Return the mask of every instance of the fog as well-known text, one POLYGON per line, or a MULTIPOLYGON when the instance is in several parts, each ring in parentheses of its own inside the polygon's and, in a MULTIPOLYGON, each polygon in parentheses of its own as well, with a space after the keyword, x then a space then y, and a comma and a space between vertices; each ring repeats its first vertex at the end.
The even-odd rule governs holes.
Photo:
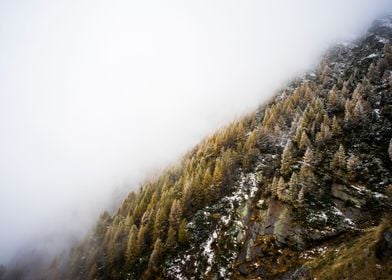
POLYGON ((364 32, 376 17, 392 11, 390 0, 340 0, 318 1, 311 0, 247 1, 24 1, 0 1, 0 263, 7 263, 30 244, 55 253, 71 240, 81 237, 93 224, 101 211, 113 208, 129 191, 137 189, 141 182, 162 168, 174 162, 185 152, 214 130, 253 109, 268 98, 288 80, 315 66, 326 49, 337 41, 354 39, 364 32))

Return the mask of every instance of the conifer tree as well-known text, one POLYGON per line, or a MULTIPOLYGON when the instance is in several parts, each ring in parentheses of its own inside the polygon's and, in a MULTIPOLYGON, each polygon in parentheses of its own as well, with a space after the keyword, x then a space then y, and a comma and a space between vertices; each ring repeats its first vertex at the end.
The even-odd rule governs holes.
POLYGON ((320 130, 316 135, 316 141, 315 141, 318 146, 322 145, 327 141, 332 138, 332 132, 329 126, 323 123, 322 122, 320 129, 320 130))
POLYGON ((344 83, 343 81, 343 85, 341 91, 344 98, 348 98, 349 97, 351 92, 350 89, 349 81, 345 81, 344 83))
POLYGON ((253 148, 257 147, 257 135, 256 131, 252 131, 249 135, 247 139, 247 141, 246 141, 244 146, 245 150, 249 150, 253 148))
POLYGON ((274 177, 272 182, 270 186, 271 194, 272 197, 275 198, 277 197, 277 193, 278 179, 275 177, 274 177))
POLYGON ((326 64, 323 69, 322 71, 321 78, 323 84, 326 84, 329 80, 330 82, 330 77, 331 77, 333 72, 331 68, 330 68, 328 64, 326 64))
POLYGON ((368 69, 367 76, 372 83, 374 84, 378 82, 380 80, 381 74, 379 70, 379 69, 375 63, 371 63, 368 69))
POLYGON ((259 149, 258 148, 257 137, 258 131, 255 130, 250 133, 244 146, 244 152, 243 165, 246 170, 250 170, 260 153, 259 149))
POLYGON ((305 150, 307 148, 311 147, 311 142, 306 132, 304 131, 303 131, 300 139, 299 146, 299 147, 301 150, 305 150))
POLYGON ((302 185, 307 187, 307 190, 313 188, 315 181, 315 176, 313 172, 314 168, 314 154, 311 148, 308 147, 304 155, 299 174, 299 178, 300 182, 302 185))
POLYGON ((217 186, 221 186, 223 177, 223 169, 222 162, 220 158, 219 158, 217 159, 216 159, 214 171, 213 176, 213 183, 217 186))
POLYGON ((346 169, 346 160, 344 147, 341 143, 338 150, 334 155, 331 162, 331 167, 335 173, 342 177, 346 169))
POLYGON ((188 239, 187 234, 187 228, 186 230, 187 223, 186 219, 183 219, 180 224, 178 232, 178 240, 180 244, 184 244, 186 243, 188 239))
POLYGON ((362 99, 358 99, 355 104, 353 111, 353 116, 355 121, 358 122, 359 122, 365 119, 366 113, 364 105, 362 99))
POLYGON ((167 236, 166 245, 169 251, 170 251, 174 250, 177 239, 176 235, 177 233, 176 229, 172 226, 170 225, 167 236))
POLYGON ((332 89, 328 94, 328 107, 331 112, 340 112, 343 108, 343 104, 344 104, 343 100, 337 93, 335 89, 332 89))
POLYGON ((205 172, 204 175, 202 183, 204 188, 208 188, 211 184, 213 180, 213 179, 210 168, 208 167, 205 172))
POLYGON ((355 105, 355 104, 352 100, 348 99, 347 99, 345 103, 345 111, 344 122, 349 125, 353 119, 353 112, 355 105))
POLYGON ((176 199, 175 199, 172 204, 169 216, 169 222, 172 227, 177 228, 178 228, 179 224, 181 220, 182 214, 182 206, 180 201, 176 199))
POLYGON ((151 254, 149 259, 148 266, 145 279, 155 279, 155 276, 158 274, 164 247, 162 241, 158 238, 154 244, 154 248, 151 254))
POLYGON ((360 158, 353 154, 348 158, 347 163, 347 169, 349 176, 350 179, 352 180, 356 180, 357 178, 358 172, 361 165, 361 163, 360 158))
POLYGON ((337 136, 341 134, 342 130, 341 126, 337 118, 335 117, 337 116, 334 116, 332 122, 332 131, 333 135, 337 135, 337 136))
POLYGON ((127 247, 125 256, 126 258, 126 265, 127 267, 131 267, 135 262, 138 256, 139 252, 138 253, 137 243, 138 229, 136 225, 132 225, 129 235, 127 243, 127 247))
POLYGON ((290 179, 289 184, 289 193, 290 201, 294 202, 298 195, 298 182, 299 184, 297 172, 293 172, 290 179))
POLYGON ((156 214, 156 215, 153 228, 153 240, 155 240, 159 238, 164 238, 164 232, 166 227, 165 225, 167 218, 167 216, 165 208, 162 205, 158 210, 156 214))
POLYGON ((303 205, 305 200, 305 187, 301 187, 301 188, 298 195, 298 203, 299 205, 303 205))
POLYGON ((284 176, 289 176, 290 172, 291 174, 292 167, 294 163, 293 154, 293 147, 291 141, 289 140, 286 144, 282 154, 281 167, 280 171, 283 177, 284 176))
POLYGON ((148 235, 147 229, 148 231, 147 225, 142 225, 139 230, 138 233, 137 239, 136 252, 141 255, 146 248, 147 244, 147 233, 148 235))
POLYGON ((284 177, 280 177, 278 181, 276 189, 277 191, 277 196, 279 200, 284 201, 285 201, 286 197, 286 192, 285 194, 286 186, 285 182, 283 178, 284 177))

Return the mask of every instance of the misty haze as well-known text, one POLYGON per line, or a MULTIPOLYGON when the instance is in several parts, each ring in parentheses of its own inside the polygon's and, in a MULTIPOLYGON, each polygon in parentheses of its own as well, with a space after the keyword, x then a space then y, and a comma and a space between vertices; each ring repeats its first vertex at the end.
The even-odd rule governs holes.
POLYGON ((387 0, 312 1, 308 0, 246 1, 66 1, 0 1, 0 279, 356 279, 366 271, 369 278, 388 279, 392 273, 392 124, 392 3, 387 0), (370 253, 366 256, 359 254, 364 250, 370 253))

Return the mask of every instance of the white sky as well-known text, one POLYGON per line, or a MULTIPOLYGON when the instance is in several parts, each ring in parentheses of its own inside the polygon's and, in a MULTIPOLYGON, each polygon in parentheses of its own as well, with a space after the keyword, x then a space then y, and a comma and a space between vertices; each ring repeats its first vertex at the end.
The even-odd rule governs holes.
POLYGON ((386 0, 339 0, 207 1, 17 1, 0 0, 0 263, 8 261, 18 249, 27 243, 58 232, 56 239, 60 244, 73 233, 81 234, 94 223, 96 215, 111 203, 115 189, 125 185, 130 190, 135 188, 140 181, 155 170, 172 162, 206 135, 265 100, 284 82, 301 72, 315 65, 327 47, 333 43, 363 33, 375 16, 392 11, 392 4, 386 0))

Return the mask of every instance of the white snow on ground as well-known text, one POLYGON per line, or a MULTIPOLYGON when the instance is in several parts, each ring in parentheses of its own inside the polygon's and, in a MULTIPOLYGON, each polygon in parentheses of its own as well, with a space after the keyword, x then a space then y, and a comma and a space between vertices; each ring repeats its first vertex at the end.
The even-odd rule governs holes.
POLYGON ((373 53, 369 55, 365 58, 373 58, 378 56, 378 54, 374 53, 373 53))
POLYGON ((358 193, 363 194, 366 190, 363 186, 359 186, 351 185, 349 186, 358 192, 358 193))
POLYGON ((219 275, 224 278, 226 276, 227 272, 226 268, 222 267, 219 269, 219 275))
POLYGON ((391 24, 390 20, 386 19, 381 21, 383 22, 380 24, 380 26, 390 28, 392 28, 392 22, 391 24))
POLYGON ((203 255, 207 257, 207 262, 209 265, 206 270, 206 274, 211 270, 211 266, 214 258, 214 252, 211 247, 212 243, 216 240, 218 236, 216 231, 213 232, 213 233, 207 241, 203 244, 202 243, 203 251, 203 255))
MULTIPOLYGON (((360 194, 365 194, 365 193, 372 196, 377 199, 382 199, 386 198, 386 195, 383 194, 378 192, 373 192, 369 190, 362 186, 360 186, 350 185, 351 188, 355 190, 360 194)), ((375 110, 377 110, 376 108, 375 110)))
POLYGON ((382 43, 384 44, 389 43, 389 40, 383 37, 376 35, 377 40, 382 43))
POLYGON ((224 225, 228 225, 228 224, 230 221, 230 216, 223 216, 222 215, 221 220, 224 225))
POLYGON ((387 198, 387 196, 383 194, 376 192, 374 192, 372 193, 374 198, 380 199, 387 198))
POLYGON ((326 246, 320 246, 322 247, 317 247, 303 252, 300 254, 300 258, 305 259, 311 259, 315 257, 316 256, 324 255, 328 249, 328 247, 326 246))
MULTIPOLYGON (((199 251, 191 253, 192 254, 200 254, 199 260, 206 260, 207 266, 203 273, 208 274, 214 265, 215 256, 213 248, 214 244, 223 233, 224 238, 231 238, 234 243, 240 242, 242 240, 237 240, 238 234, 236 232, 233 236, 227 235, 223 228, 227 229, 227 226, 233 227, 240 231, 244 231, 244 226, 242 222, 242 218, 237 210, 245 205, 248 199, 255 197, 258 188, 257 186, 261 179, 256 174, 252 173, 246 174, 242 173, 232 194, 221 199, 217 204, 221 203, 224 207, 224 214, 222 214, 215 228, 205 241, 198 245, 199 251)), ((190 251, 183 255, 179 256, 170 262, 167 271, 170 276, 177 280, 185 279, 181 273, 182 267, 186 266, 191 260, 190 251)), ((227 267, 218 269, 219 277, 226 278, 230 275, 227 267)), ((209 206, 199 212, 208 220, 211 215, 209 206)), ((190 228, 194 226, 194 222, 190 221, 186 227, 190 228)), ((233 252, 232 258, 236 258, 236 252, 233 252)), ((200 265, 196 265, 193 267, 197 267, 200 265)))
POLYGON ((328 218, 328 216, 322 211, 314 213, 313 213, 308 217, 308 221, 311 222, 319 221, 323 222, 327 222, 328 218))
POLYGON ((343 218, 343 222, 344 222, 351 227, 355 227, 355 223, 350 219, 345 216, 337 207, 332 207, 332 213, 336 215, 337 216, 341 216, 343 218))
POLYGON ((374 111, 378 120, 380 117, 380 109, 374 109, 374 111))

